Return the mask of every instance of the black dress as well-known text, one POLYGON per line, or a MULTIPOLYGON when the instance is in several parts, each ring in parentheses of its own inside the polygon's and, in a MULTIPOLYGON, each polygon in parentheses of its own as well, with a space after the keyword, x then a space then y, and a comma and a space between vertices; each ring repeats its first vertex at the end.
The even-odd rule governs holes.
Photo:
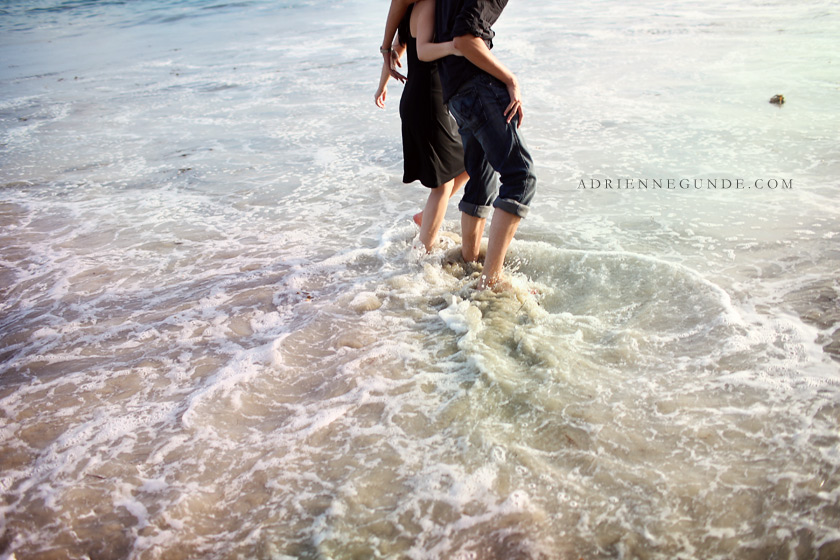
POLYGON ((409 23, 413 5, 411 5, 400 25, 399 32, 400 42, 407 45, 407 78, 400 102, 400 111, 404 160, 404 182, 409 183, 418 180, 426 187, 434 188, 452 179, 464 171, 463 150, 456 124, 442 101, 442 90, 436 63, 420 61, 417 56, 416 39, 410 36, 409 23))

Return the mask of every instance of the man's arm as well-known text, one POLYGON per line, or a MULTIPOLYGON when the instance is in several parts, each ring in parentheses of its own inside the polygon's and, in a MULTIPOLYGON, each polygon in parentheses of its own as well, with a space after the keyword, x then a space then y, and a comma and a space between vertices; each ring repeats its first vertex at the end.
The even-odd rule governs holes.
POLYGON ((504 83, 507 88, 510 98, 510 102, 504 113, 507 118, 507 122, 511 121, 515 115, 519 116, 518 127, 522 124, 524 116, 521 95, 517 78, 502 62, 497 59, 487 46, 484 40, 473 35, 468 34, 453 38, 455 48, 473 64, 504 83))

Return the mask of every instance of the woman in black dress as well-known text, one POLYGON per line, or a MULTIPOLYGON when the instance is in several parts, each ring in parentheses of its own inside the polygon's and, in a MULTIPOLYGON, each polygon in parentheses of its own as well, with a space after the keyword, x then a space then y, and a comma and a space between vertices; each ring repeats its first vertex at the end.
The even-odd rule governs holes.
MULTIPOLYGON (((441 86, 434 60, 445 56, 458 54, 452 43, 433 43, 434 11, 434 0, 421 0, 408 6, 392 48, 398 61, 407 51, 408 75, 400 103, 404 165, 403 182, 408 183, 418 180, 431 190, 423 212, 414 217, 420 226, 420 240, 429 252, 434 245, 444 218, 449 198, 466 183, 468 177, 464 169, 462 146, 456 124, 443 103, 441 86)), ((375 103, 383 109, 387 91, 387 83, 390 76, 390 65, 386 62, 383 66, 375 103)))

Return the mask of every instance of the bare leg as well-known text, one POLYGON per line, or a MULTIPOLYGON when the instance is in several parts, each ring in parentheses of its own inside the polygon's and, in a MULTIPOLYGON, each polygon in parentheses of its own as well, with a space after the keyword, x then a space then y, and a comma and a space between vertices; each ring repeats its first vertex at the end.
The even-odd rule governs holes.
POLYGON ((469 174, 465 171, 460 174, 454 178, 454 186, 451 195, 453 195, 457 192, 466 184, 469 179, 469 174))
POLYGON ((506 253, 519 225, 521 218, 515 215, 497 208, 494 212, 490 229, 488 247, 483 272, 476 289, 483 289, 494 286, 500 279, 506 253))
POLYGON ((449 199, 455 182, 451 180, 433 189, 431 189, 423 212, 424 217, 420 230, 420 240, 424 245, 427 252, 430 252, 436 242, 439 229, 444 219, 449 199))
MULTIPOLYGON (((450 193, 450 198, 456 194, 465 184, 469 180, 469 176, 465 171, 454 178, 454 185, 450 193)), ((422 221, 425 210, 415 214, 413 217, 413 221, 419 226, 422 226, 422 221)))
POLYGON ((462 257, 467 262, 473 262, 477 260, 479 256, 481 241, 486 222, 486 219, 472 216, 462 212, 461 217, 462 241, 462 257))

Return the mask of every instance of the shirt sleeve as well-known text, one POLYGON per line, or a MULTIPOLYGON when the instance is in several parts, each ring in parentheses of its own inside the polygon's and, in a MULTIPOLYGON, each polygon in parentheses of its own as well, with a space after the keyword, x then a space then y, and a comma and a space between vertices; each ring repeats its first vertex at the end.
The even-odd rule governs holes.
POLYGON ((465 0, 462 9, 456 17, 452 33, 453 38, 469 34, 483 39, 490 43, 495 35, 491 28, 498 18, 508 0, 465 0))

